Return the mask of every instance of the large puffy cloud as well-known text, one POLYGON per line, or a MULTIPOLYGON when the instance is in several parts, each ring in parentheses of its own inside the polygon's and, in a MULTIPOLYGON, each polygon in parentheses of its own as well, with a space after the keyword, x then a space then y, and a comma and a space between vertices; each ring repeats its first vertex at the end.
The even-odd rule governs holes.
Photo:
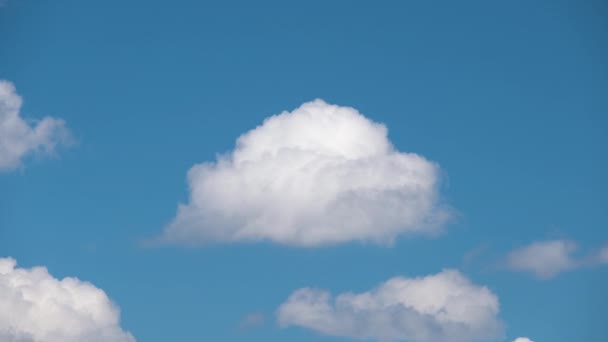
POLYGON ((334 298, 327 291, 309 288, 297 289, 277 311, 278 321, 281 326, 300 326, 328 335, 365 339, 428 342, 455 342, 485 340, 492 340, 502 336, 503 324, 498 318, 499 308, 498 298, 489 289, 474 284, 459 272, 454 270, 445 270, 437 274, 419 278, 392 278, 371 291, 357 294, 353 293, 343 293, 334 298))
POLYGON ((520 338, 516 338, 513 342, 535 342, 530 339, 525 337, 518 337, 520 338))
POLYGON ((548 240, 535 242, 510 252, 507 258, 507 263, 510 269, 517 271, 528 272, 539 278, 544 279, 551 278, 563 272, 583 267, 591 267, 603 264, 608 264, 608 247, 605 246, 594 253, 590 253, 585 257, 576 256, 578 249, 577 243, 571 240, 560 240, 548 240))
POLYGON ((213 241, 231 242, 236 241, 268 240, 287 245, 314 246, 340 243, 350 241, 370 241, 380 243, 390 243, 401 234, 421 233, 428 234, 438 233, 449 215, 446 207, 441 205, 438 196, 439 170, 436 164, 417 154, 400 152, 394 149, 387 137, 386 126, 371 121, 352 108, 327 104, 320 99, 305 104, 291 112, 284 112, 266 119, 263 124, 239 137, 234 150, 212 162, 195 165, 188 172, 190 195, 189 203, 180 205, 176 217, 165 230, 163 239, 170 242, 197 244, 213 241))
POLYGON ((14 85, 8 81, 0 80, 0 172, 14 169, 20 166, 24 157, 32 152, 53 153, 57 145, 67 143, 70 139, 70 135, 63 120, 50 117, 46 117, 35 122, 29 123, 24 120, 20 115, 22 103, 22 99, 16 92, 14 85))
POLYGON ((130 342, 136 341, 131 334, 122 330, 119 324, 119 311, 102 290, 89 283, 73 278, 55 279, 44 267, 36 267, 29 269, 17 268, 15 260, 8 258, 0 258, 0 340, 6 342, 130 342))

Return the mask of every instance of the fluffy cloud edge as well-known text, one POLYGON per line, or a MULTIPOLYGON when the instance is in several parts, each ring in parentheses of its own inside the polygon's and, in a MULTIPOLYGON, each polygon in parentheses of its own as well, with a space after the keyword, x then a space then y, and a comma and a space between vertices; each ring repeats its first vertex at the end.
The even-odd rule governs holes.
POLYGON ((71 277, 60 279, 53 277, 45 267, 19 268, 14 258, 0 258, 0 300, 3 304, 0 308, 0 338, 10 341, 78 342, 82 341, 97 342, 135 342, 133 335, 120 327, 120 311, 117 305, 111 301, 104 291, 90 283, 71 277))
POLYGON ((21 117, 21 109, 23 101, 12 82, 5 80, 0 80, 0 172, 8 172, 19 168, 23 166, 24 159, 31 155, 55 155, 58 146, 64 146, 73 144, 74 140, 64 120, 58 118, 46 117, 36 120, 27 120, 21 117))
POLYGON ((526 337, 520 337, 516 338, 513 342, 534 342, 534 341, 526 337))
POLYGON ((504 334, 504 323, 498 318, 499 304, 497 296, 484 286, 476 285, 458 271, 447 269, 437 274, 417 278, 394 277, 382 283, 370 291, 359 293, 344 292, 333 297, 329 291, 316 288, 302 288, 294 291, 285 302, 280 305, 276 312, 278 325, 284 328, 295 326, 315 331, 324 335, 346 337, 358 339, 389 340, 405 340, 417 342, 462 342, 499 339, 504 334))

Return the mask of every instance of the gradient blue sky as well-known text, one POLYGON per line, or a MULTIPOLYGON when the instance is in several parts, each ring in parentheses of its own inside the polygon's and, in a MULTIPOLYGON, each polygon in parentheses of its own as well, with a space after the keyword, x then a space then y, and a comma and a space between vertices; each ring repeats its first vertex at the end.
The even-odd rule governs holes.
POLYGON ((608 152, 608 4, 603 1, 382 1, 378 2, 328 1, 115 1, 9 0, 0 10, 0 78, 13 82, 24 99, 23 117, 57 116, 64 119, 78 143, 49 158, 29 158, 22 169, 0 175, 0 256, 14 256, 23 267, 45 264, 56 277, 75 276, 101 287, 122 309, 122 326, 140 341, 342 341, 300 328, 279 329, 273 319, 274 312, 295 288, 314 285, 337 292, 366 290, 394 275, 418 276, 456 267, 478 284, 487 285, 500 299, 507 341, 525 335, 538 342, 607 341, 606 310, 608 306, 608 266, 578 269, 544 280, 507 270, 502 259, 513 249, 545 239, 570 239, 579 242, 583 254, 608 241, 608 152), (141 242, 157 234, 174 218, 177 202, 187 201, 186 171, 196 163, 215 160, 215 154, 232 150, 236 137, 260 124, 264 118, 316 98, 357 109, 372 120, 387 124, 391 141, 400 150, 418 153, 440 164, 444 174, 442 193, 460 215, 439 238, 402 238, 392 247, 352 243, 333 247, 291 248, 270 243, 216 244, 202 248, 145 248, 141 242), (267 315, 265 323, 244 331, 238 327, 244 316, 257 312, 267 315))

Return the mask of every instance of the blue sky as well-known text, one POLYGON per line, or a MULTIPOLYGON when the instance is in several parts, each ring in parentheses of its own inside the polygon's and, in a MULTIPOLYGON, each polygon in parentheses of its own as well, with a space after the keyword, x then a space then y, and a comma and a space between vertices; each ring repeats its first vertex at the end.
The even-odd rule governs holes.
MULTIPOLYGON (((524 335, 535 341, 604 341, 608 335, 603 312, 608 304, 608 269, 598 255, 607 242, 608 144, 608 47, 607 4, 601 1, 471 2, 291 2, 111 1, 107 2, 10 0, 0 7, 0 78, 12 83, 23 100, 19 115, 26 119, 61 118, 73 142, 59 145, 53 154, 28 153, 20 160, 21 166, 0 172, 0 257, 13 257, 23 269, 43 264, 55 278, 74 276, 100 287, 121 310, 120 326, 140 341, 348 341, 352 337, 320 332, 309 326, 278 327, 277 310, 296 289, 311 286, 335 293, 365 292, 393 277, 421 277, 456 268, 473 283, 490 289, 500 302, 499 318, 504 324, 504 333, 491 340, 510 341, 524 335), (236 138, 262 124, 267 117, 295 109, 319 97, 329 104, 354 108, 371 121, 384 124, 395 151, 415 153, 440 166, 435 180, 442 201, 452 209, 452 218, 435 237, 408 234, 409 225, 390 243, 352 241, 316 247, 282 243, 270 235, 257 242, 227 238, 186 247, 183 242, 149 247, 174 221, 178 203, 189 204, 188 169, 234 150, 236 138), (542 242, 555 242, 557 260, 542 256, 542 242), (262 318, 243 329, 247 315, 262 318), (543 277, 548 263, 557 272, 543 277)), ((377 214, 372 214, 369 229, 381 229, 377 214)), ((228 228, 218 224, 215 231, 228 228)))

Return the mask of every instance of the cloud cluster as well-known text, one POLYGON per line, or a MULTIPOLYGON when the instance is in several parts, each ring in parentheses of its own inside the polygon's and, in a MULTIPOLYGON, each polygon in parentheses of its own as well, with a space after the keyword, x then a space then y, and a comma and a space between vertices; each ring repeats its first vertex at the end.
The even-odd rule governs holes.
POLYGON ((0 80, 0 172, 12 170, 20 166, 24 157, 29 154, 35 152, 48 154, 53 153, 57 145, 67 143, 70 139, 70 135, 63 120, 49 117, 30 123, 26 122, 20 115, 22 103, 22 99, 16 92, 14 85, 8 81, 0 80))
POLYGON ((304 104, 291 112, 284 112, 266 119, 263 124, 239 137, 234 150, 212 162, 195 165, 188 172, 190 195, 189 203, 179 205, 176 217, 165 230, 163 239, 169 242, 191 244, 200 244, 212 241, 224 242, 264 240, 294 246, 308 246, 329 245, 352 241, 369 241, 377 243, 389 243, 402 234, 433 234, 439 232, 450 211, 441 205, 438 193, 439 167, 420 155, 396 151, 388 140, 386 127, 368 119, 352 108, 327 104, 320 99, 304 104))
POLYGON ((281 326, 298 326, 308 328, 327 335, 366 339, 426 342, 452 342, 486 340, 492 340, 502 335, 504 324, 498 319, 499 307, 498 299, 489 289, 474 284, 456 270, 445 270, 437 274, 420 278, 392 278, 371 291, 357 294, 351 293, 343 293, 334 298, 326 291, 317 289, 307 288, 297 290, 277 310, 278 321, 281 326))
POLYGON ((122 330, 119 324, 119 311, 102 290, 89 283, 73 278, 55 279, 44 267, 36 267, 29 269, 17 268, 15 260, 8 258, 0 258, 0 341, 10 342, 135 342, 134 336, 122 330))
POLYGON ((530 339, 525 337, 518 337, 520 338, 516 338, 513 342, 535 342, 530 339))

